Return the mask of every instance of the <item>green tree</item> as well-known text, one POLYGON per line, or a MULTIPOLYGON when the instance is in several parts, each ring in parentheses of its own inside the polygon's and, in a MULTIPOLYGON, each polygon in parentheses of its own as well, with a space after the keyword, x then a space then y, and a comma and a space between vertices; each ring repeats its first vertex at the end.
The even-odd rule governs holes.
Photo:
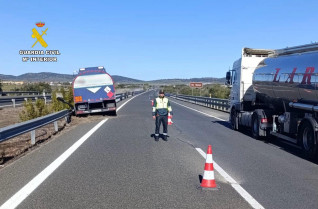
POLYGON ((35 105, 37 109, 37 115, 38 117, 43 116, 44 116, 50 113, 49 109, 47 105, 45 105, 45 103, 43 99, 38 99, 35 104, 35 105))
POLYGON ((73 94, 73 90, 71 86, 66 90, 68 91, 65 91, 64 87, 57 89, 52 92, 52 107, 53 111, 60 111, 66 109, 70 109, 70 107, 69 105, 62 102, 58 100, 57 99, 57 93, 62 94, 63 99, 67 102, 74 106, 73 94))
POLYGON ((52 110, 55 112, 59 111, 64 109, 64 104, 58 100, 57 99, 57 93, 59 93, 59 89, 57 89, 53 91, 52 94, 52 110))
POLYGON ((40 93, 44 92, 43 91, 47 92, 51 92, 52 91, 51 86, 47 83, 42 82, 38 83, 33 83, 24 85, 21 89, 23 91, 36 91, 40 93))
POLYGON ((33 119, 37 117, 38 115, 38 114, 34 105, 31 99, 28 99, 28 100, 24 102, 23 107, 24 105, 24 109, 22 111, 19 115, 19 116, 22 121, 25 121, 33 119))
POLYGON ((218 84, 216 84, 212 86, 209 90, 209 94, 213 95, 212 96, 212 97, 217 98, 228 99, 230 94, 230 89, 226 87, 222 86, 218 84))

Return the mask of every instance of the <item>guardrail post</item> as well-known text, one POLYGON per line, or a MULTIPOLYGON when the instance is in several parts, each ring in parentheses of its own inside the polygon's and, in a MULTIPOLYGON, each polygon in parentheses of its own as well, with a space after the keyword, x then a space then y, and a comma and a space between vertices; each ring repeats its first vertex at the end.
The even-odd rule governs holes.
POLYGON ((12 99, 13 107, 14 109, 16 106, 15 99, 12 99))
POLYGON ((70 123, 71 121, 71 115, 69 115, 65 117, 65 119, 66 123, 70 123))
POLYGON ((56 133, 58 130, 58 126, 57 121, 54 121, 54 126, 56 133))
POLYGON ((31 144, 34 145, 35 143, 35 130, 31 131, 31 144))

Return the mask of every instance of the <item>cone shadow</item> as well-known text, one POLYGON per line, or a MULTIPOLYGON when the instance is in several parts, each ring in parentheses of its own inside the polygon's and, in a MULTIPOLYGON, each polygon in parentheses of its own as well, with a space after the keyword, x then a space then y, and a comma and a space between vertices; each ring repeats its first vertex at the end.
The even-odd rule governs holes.
POLYGON ((199 176, 198 174, 200 185, 202 182, 203 176, 200 174, 199 176))

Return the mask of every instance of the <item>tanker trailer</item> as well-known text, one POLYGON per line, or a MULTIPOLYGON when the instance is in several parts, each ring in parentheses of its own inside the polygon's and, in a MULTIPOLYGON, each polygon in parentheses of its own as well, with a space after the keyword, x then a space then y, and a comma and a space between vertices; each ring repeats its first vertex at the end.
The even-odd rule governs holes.
POLYGON ((276 50, 270 50, 243 48, 241 58, 233 63, 233 69, 227 73, 226 77, 228 85, 231 85, 230 104, 230 116, 229 120, 234 130, 237 130, 249 128, 253 137, 257 139, 264 137, 268 137, 275 136, 284 140, 302 147, 308 157, 312 159, 318 157, 318 68, 318 44, 305 45, 276 50))
POLYGON ((78 73, 77 77, 73 81, 74 107, 76 115, 86 115, 92 113, 100 113, 109 112, 114 115, 116 115, 116 105, 115 90, 114 83, 111 76, 107 73, 104 67, 90 67, 88 68, 81 68, 78 73))

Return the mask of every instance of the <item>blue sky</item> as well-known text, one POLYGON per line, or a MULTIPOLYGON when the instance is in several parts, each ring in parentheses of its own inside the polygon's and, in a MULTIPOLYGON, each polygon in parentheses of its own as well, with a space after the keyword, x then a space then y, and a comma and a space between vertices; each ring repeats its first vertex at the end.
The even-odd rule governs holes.
POLYGON ((18 75, 30 72, 52 72, 70 74, 82 67, 104 66, 111 75, 119 75, 144 80, 150 80, 168 78, 219 77, 224 77, 227 70, 240 55, 242 47, 275 49, 298 45, 306 44, 317 41, 318 1, 280 1, 276 0, 258 1, 242 1, 185 0, 181 1, 171 0, 163 0, 87 1, 10 1, 0 0, 0 74, 18 75), (32 28, 37 28, 34 24, 40 20, 46 23, 44 29, 48 27, 47 36, 42 36, 49 46, 44 50, 60 50, 61 54, 56 63, 23 62, 18 50, 44 49, 39 43, 33 48, 32 28))

